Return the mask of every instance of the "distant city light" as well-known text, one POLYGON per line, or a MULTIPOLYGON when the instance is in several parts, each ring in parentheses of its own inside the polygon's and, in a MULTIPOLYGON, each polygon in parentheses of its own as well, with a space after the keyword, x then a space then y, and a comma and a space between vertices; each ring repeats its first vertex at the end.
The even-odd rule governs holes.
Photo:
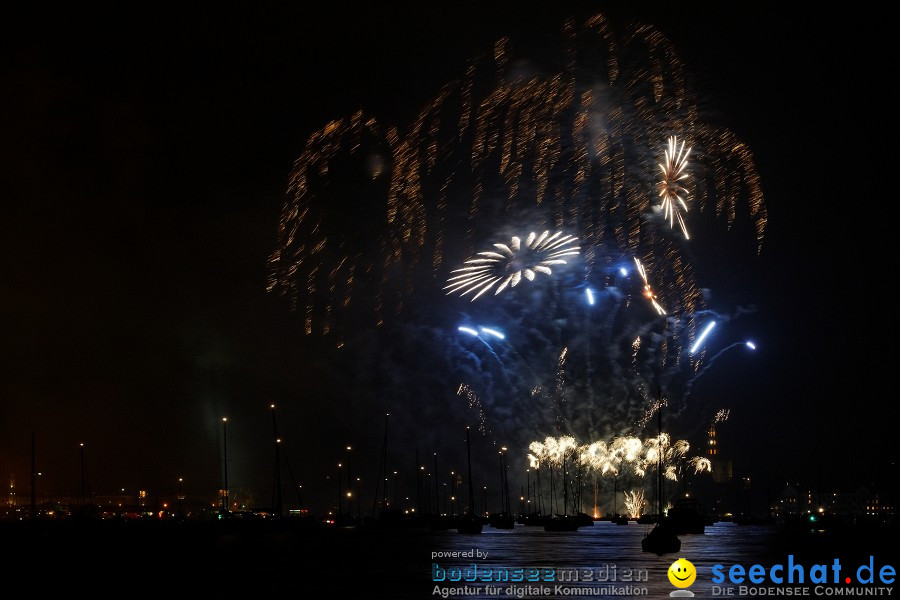
POLYGON ((622 276, 627 276, 628 272, 626 268, 622 267, 620 267, 619 272, 622 276))
POLYGON ((751 341, 747 341, 746 344, 747 347, 752 350, 756 350, 757 347, 756 347, 755 343, 751 341))
POLYGON ((468 327, 462 326, 461 326, 457 328, 460 331, 477 337, 479 335, 477 330, 468 327))

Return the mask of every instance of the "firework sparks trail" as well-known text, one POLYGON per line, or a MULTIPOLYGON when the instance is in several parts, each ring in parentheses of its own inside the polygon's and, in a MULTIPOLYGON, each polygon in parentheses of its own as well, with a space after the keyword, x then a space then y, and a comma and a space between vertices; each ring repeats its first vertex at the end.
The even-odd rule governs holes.
MULTIPOLYGON (((582 346, 585 366, 584 378, 587 385, 587 400, 590 405, 594 405, 594 369, 592 353, 592 346, 589 342, 582 346)), ((593 311, 589 310, 585 312, 585 330, 590 330, 592 326, 591 324, 593 311)), ((586 291, 588 297, 590 306, 594 305, 596 301, 593 290, 587 286, 586 291)))
POLYGON ((644 453, 635 468, 636 473, 642 475, 647 471, 659 467, 661 462, 663 466, 663 473, 666 478, 674 481, 678 480, 678 462, 684 458, 690 447, 686 440, 679 440, 672 442, 669 434, 664 433, 650 438, 644 441, 644 453))
POLYGON ((540 383, 541 379, 531 366, 513 344, 509 344, 508 347, 514 355, 519 364, 523 366, 529 373, 535 383, 530 392, 531 396, 533 396, 540 393, 541 389, 540 383))
POLYGON ((557 446, 560 458, 564 460, 577 449, 577 442, 573 436, 563 436, 557 439, 557 446))
POLYGON ((501 371, 507 378, 505 365, 502 360, 489 343, 480 336, 478 338, 487 348, 489 352, 497 361, 501 367, 501 371))
POLYGON ((489 433, 486 416, 483 406, 477 394, 465 383, 461 383, 457 391, 457 395, 466 398, 468 403, 467 410, 475 412, 478 422, 478 430, 483 436, 489 433))
POLYGON ((597 441, 580 447, 578 450, 578 463, 591 469, 602 475, 608 472, 617 472, 618 466, 614 456, 610 452, 605 442, 601 441, 597 441))
POLYGON ((637 269, 644 283, 643 294, 651 303, 659 315, 666 315, 666 311, 659 303, 656 295, 649 283, 646 271, 639 259, 635 258, 634 259, 637 269))
POLYGON ((641 428, 645 427, 660 409, 668 406, 668 401, 665 397, 661 399, 655 400, 650 404, 636 424, 637 427, 641 428))
POLYGON ((711 332, 716 325, 716 321, 711 321, 704 329, 694 344, 691 348, 689 352, 690 354, 694 354, 702 345, 705 340, 711 332))
MULTIPOLYGON (((493 358, 497 361, 501 368, 501 372, 505 378, 509 378, 506 372, 506 366, 500 357, 491 346, 476 329, 466 326, 461 326, 456 329, 477 339, 486 347, 493 358)), ((482 327, 481 330, 485 333, 500 333, 488 328, 482 327)))
POLYGON ((686 239, 690 239, 688 231, 681 211, 688 212, 688 207, 685 200, 689 191, 680 183, 690 176, 686 171, 687 160, 692 148, 684 149, 684 140, 679 147, 676 135, 668 138, 668 147, 665 153, 665 161, 658 165, 662 172, 662 179, 658 184, 659 194, 662 198, 662 207, 665 219, 669 221, 670 227, 674 228, 674 223, 676 219, 686 239))
POLYGON ((561 352, 558 359, 557 364, 556 381, 554 398, 557 410, 557 426, 562 428, 565 418, 565 405, 566 401, 565 394, 565 363, 568 350, 566 346, 561 352))
POLYGON ((459 292, 461 297, 476 291, 470 300, 473 301, 495 287, 494 295, 499 294, 506 289, 515 287, 523 278, 533 282, 538 273, 552 275, 552 266, 567 264, 567 257, 579 254, 575 236, 564 235, 560 232, 550 234, 549 229, 538 236, 533 232, 528 235, 524 242, 517 236, 513 236, 509 244, 497 243, 493 244, 495 250, 478 252, 476 257, 465 261, 463 267, 452 271, 445 289, 448 295, 459 292))
POLYGON ((495 329, 486 327, 480 327, 481 332, 494 337, 501 340, 505 340, 505 334, 495 329))
POLYGON ((716 425, 724 422, 728 420, 730 416, 730 409, 722 408, 715 413, 712 420, 711 425, 716 425))
POLYGON ((668 479, 677 481, 686 461, 697 473, 711 469, 711 463, 703 457, 686 458, 691 446, 686 440, 677 440, 673 442, 668 434, 664 433, 644 440, 636 437, 618 437, 609 442, 597 441, 579 446, 572 436, 564 436, 560 438, 547 437, 542 444, 538 441, 530 445, 531 456, 541 457, 550 464, 561 465, 562 457, 570 452, 575 453, 578 463, 601 476, 619 476, 623 467, 630 466, 634 476, 643 477, 650 471, 659 468, 660 457, 664 466, 663 474, 668 479))
MULTIPOLYGON (((600 13, 581 23, 567 23, 560 46, 561 68, 547 68, 528 78, 509 78, 510 48, 505 39, 471 63, 465 73, 435 91, 409 123, 386 124, 362 110, 331 121, 309 135, 303 151, 295 160, 278 226, 276 245, 268 261, 267 290, 285 297, 301 317, 304 334, 330 336, 340 347, 344 334, 365 326, 381 326, 417 302, 419 289, 433 290, 432 281, 447 281, 449 257, 472 255, 476 241, 492 231, 498 218, 510 220, 527 212, 529 221, 577 235, 588 275, 599 272, 613 255, 658 256, 666 271, 655 274, 657 300, 690 315, 703 303, 689 256, 675 239, 647 218, 647 182, 659 180, 657 141, 675 129, 680 132, 662 164, 671 163, 662 197, 671 227, 683 225, 685 174, 691 169, 690 209, 732 225, 741 216, 754 228, 757 251, 762 247, 768 216, 752 152, 733 132, 706 121, 671 42, 659 30, 644 24, 615 24, 600 13), (688 156, 682 135, 704 159, 685 167, 688 156), (340 182, 359 179, 351 194, 340 182), (469 198, 462 208, 452 198, 469 198)), ((505 273, 503 280, 476 282, 467 297, 513 285, 513 273, 505 273)), ((498 251, 502 261, 510 254, 498 251)))
POLYGON ((675 480, 682 476, 688 469, 692 469, 694 475, 712 471, 712 463, 710 459, 703 456, 686 457, 686 453, 676 454, 671 457, 672 462, 666 467, 665 476, 670 479, 675 480))
POLYGON ((689 463, 691 467, 694 471, 694 474, 698 474, 704 472, 712 472, 712 464, 709 458, 699 456, 695 456, 690 459, 689 463))
POLYGON ((554 466, 561 463, 561 454, 559 450, 559 444, 555 437, 546 437, 543 443, 543 453, 542 457, 545 463, 551 466, 554 466))
POLYGON ((746 342, 735 342, 716 353, 709 361, 705 363, 702 369, 688 381, 685 387, 685 393, 682 399, 682 406, 684 406, 692 393, 693 388, 697 380, 698 380, 712 367, 716 360, 728 351, 739 346, 746 346, 746 342))
MULTIPOLYGON (((645 382, 651 362, 675 369, 682 359, 696 372, 704 362, 686 358, 704 302, 688 249, 675 228, 676 219, 687 238, 686 219, 719 220, 722 226, 743 222, 755 229, 757 252, 763 240, 767 215, 751 151, 733 133, 707 123, 669 40, 651 26, 612 23, 600 15, 565 29, 571 58, 562 69, 543 64, 526 78, 511 75, 506 40, 435 94, 408 123, 384 123, 363 111, 339 118, 310 135, 293 168, 268 269, 268 290, 285 297, 307 335, 320 335, 340 346, 346 334, 355 351, 374 335, 383 344, 395 344, 396 336, 374 332, 374 327, 409 330, 427 327, 435 291, 449 282, 458 283, 435 301, 434 311, 458 305, 460 296, 471 299, 507 292, 502 301, 472 305, 520 324, 522 362, 539 372, 532 381, 516 376, 510 346, 484 341, 497 361, 506 360, 504 395, 494 393, 504 380, 478 365, 484 381, 475 380, 472 366, 451 364, 441 384, 448 390, 461 380, 477 387, 502 432, 548 432, 557 419, 557 430, 612 436, 637 419, 648 402, 645 382), (610 295, 623 305, 633 297, 618 290, 614 273, 630 278, 624 267, 633 256, 642 281, 644 295, 659 315, 676 315, 662 320, 644 310, 605 311, 610 295), (590 328, 579 331, 570 307, 572 283, 590 285, 597 294, 590 328), (647 200, 658 192, 660 143, 675 131, 663 163, 671 163, 669 210, 647 200), (537 279, 539 263, 525 261, 540 243, 549 260, 570 261, 564 270, 548 264, 549 276, 537 279), (567 344, 574 351, 564 369, 534 348, 559 348, 567 344), (585 378, 582 338, 588 340, 598 376, 585 378), (528 403, 523 409, 498 404, 500 398, 528 403), (639 333, 640 345, 630 358, 627 345, 639 333), (512 286, 530 278, 536 281, 510 295, 512 286), (529 399, 525 388, 543 386, 543 391, 529 399), (596 403, 609 402, 610 411, 596 411, 596 403), (572 255, 548 257, 569 247, 572 255), (670 228, 659 222, 665 213, 670 228), (528 423, 537 414, 543 423, 528 423)), ((629 280, 637 300, 637 278, 629 280)))
POLYGON ((538 464, 548 464, 552 466, 558 467, 562 466, 564 458, 566 459, 577 450, 577 444, 574 437, 570 436, 562 436, 558 438, 550 437, 546 437, 543 442, 533 442, 529 445, 530 455, 534 457, 538 464))
POLYGON ((645 497, 643 489, 636 489, 629 492, 624 492, 626 510, 628 511, 632 518, 640 518, 645 504, 645 497))

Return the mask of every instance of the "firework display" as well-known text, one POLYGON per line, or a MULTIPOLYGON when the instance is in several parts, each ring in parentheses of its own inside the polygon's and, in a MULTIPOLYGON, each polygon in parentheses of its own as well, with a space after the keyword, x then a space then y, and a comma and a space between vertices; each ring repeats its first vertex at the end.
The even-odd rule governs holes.
POLYGON ((214 596, 245 588, 361 599, 372 595, 505 597, 634 596, 890 595, 896 556, 896 450, 882 372, 865 291, 823 294, 850 250, 893 239, 873 228, 883 185, 888 97, 865 78, 889 72, 890 41, 861 4, 853 14, 785 4, 684 3, 661 6, 619 3, 290 5, 235 11, 234 23, 181 14, 167 27, 116 27, 100 42, 74 23, 61 28, 45 18, 9 46, 8 104, 5 312, 9 313, 1 461, 9 478, 0 531, 38 581, 110 583, 149 564, 161 590, 177 590, 185 572, 196 573, 214 596), (816 178, 831 150, 839 166, 839 212, 818 201, 816 178))
MULTIPOLYGON (((278 229, 276 247, 269 259, 268 290, 285 296, 301 317, 304 333, 331 336, 340 347, 347 332, 361 325, 382 325, 454 276, 466 298, 498 291, 541 272, 538 262, 504 272, 519 253, 508 243, 492 255, 474 258, 499 261, 469 264, 472 270, 450 274, 450 267, 507 228, 541 227, 540 231, 566 231, 580 251, 584 279, 602 282, 609 267, 622 257, 639 257, 644 267, 655 274, 654 305, 693 315, 704 304, 683 239, 647 216, 659 208, 654 197, 660 197, 667 225, 676 222, 688 236, 686 180, 690 175, 690 215, 706 215, 732 226, 741 212, 754 229, 758 248, 762 243, 768 217, 751 152, 731 131, 705 122, 673 47, 659 31, 645 24, 616 27, 601 14, 579 24, 566 24, 560 49, 563 70, 517 75, 511 67, 511 40, 500 39, 490 54, 472 61, 461 80, 444 85, 404 128, 392 126, 363 111, 332 121, 310 135, 293 169, 278 229), (465 273, 481 272, 481 281, 465 273)), ((680 352, 680 342, 666 350, 680 352)))
MULTIPOLYGON (((415 348, 413 353, 377 351, 371 367, 379 374, 404 373, 391 400, 409 408, 414 427, 434 408, 419 397, 465 397, 465 419, 493 444, 523 444, 532 469, 579 470, 601 477, 641 478, 665 464, 662 475, 671 481, 712 469, 708 459, 687 456, 689 445, 664 433, 646 439, 644 430, 669 400, 659 392, 664 388, 680 415, 695 382, 722 352, 707 360, 707 350, 728 333, 728 318, 713 310, 695 272, 706 224, 749 227, 752 251, 760 251, 768 216, 751 152, 732 132, 706 122, 670 43, 657 29, 643 25, 616 28, 600 14, 579 25, 566 24, 563 70, 522 73, 510 67, 511 41, 500 39, 489 56, 472 61, 461 80, 444 85, 405 127, 389 125, 363 111, 335 120, 312 134, 294 165, 269 266, 268 290, 284 296, 300 317, 304 334, 319 336, 335 347, 363 347, 372 339, 388 339, 392 348, 415 348), (576 438, 598 440, 579 445, 576 438)), ((635 495, 632 515, 643 505, 635 495)))
POLYGON ((730 416, 730 409, 722 408, 716 412, 712 420, 712 425, 722 423, 728 420, 730 416))
POLYGON ((716 321, 711 321, 704 329, 693 345, 690 350, 690 354, 694 354, 701 347, 708 336, 716 325, 716 321))
POLYGON ((710 460, 705 457, 701 457, 697 456, 690 459, 690 465, 693 470, 694 474, 698 474, 704 472, 710 472, 712 469, 712 464, 710 460))
POLYGON ((636 257, 634 260, 635 263, 644 285, 643 290, 643 294, 650 302, 659 315, 665 315, 666 311, 659 303, 656 295, 649 283, 647 274, 645 269, 641 262, 636 257))
MULTIPOLYGON (((573 463, 582 465, 598 475, 604 476, 609 475, 616 476, 624 472, 630 472, 639 477, 643 477, 661 463, 664 467, 666 477, 673 480, 678 480, 679 467, 691 447, 686 440, 672 440, 668 434, 663 433, 657 436, 643 439, 636 437, 618 437, 608 442, 596 441, 579 446, 573 436, 547 437, 543 442, 537 441, 529 444, 529 462, 537 467, 542 464, 559 467, 567 456, 573 463)), ((702 457, 695 457, 689 460, 698 473, 709 461, 702 457), (699 468, 695 461, 706 461, 699 468)))
MULTIPOLYGON (((567 480, 585 477, 617 481, 622 480, 640 484, 647 478, 662 469, 663 476, 670 481, 680 481, 689 474, 694 476, 712 469, 711 460, 700 456, 688 457, 690 446, 686 440, 673 440, 666 432, 659 435, 643 439, 631 436, 590 442, 580 445, 573 436, 547 437, 542 441, 533 441, 528 446, 527 460, 530 468, 537 470, 547 469, 552 480, 554 474, 567 480)), ((626 508, 634 518, 639 518, 645 502, 643 488, 636 488, 626 494, 626 508)), ((557 491, 551 484, 550 494, 558 503, 557 491)))
POLYGON ((662 209, 664 213, 664 218, 669 221, 670 227, 674 227, 674 223, 676 219, 686 239, 690 238, 682 213, 689 211, 685 199, 689 191, 680 183, 690 176, 686 171, 687 160, 692 148, 684 149, 684 140, 679 148, 677 136, 671 136, 668 141, 668 147, 665 153, 665 161, 658 165, 662 172, 662 180, 658 183, 659 195, 662 199, 662 209))
POLYGON ((624 493, 626 509, 632 518, 638 519, 642 516, 643 509, 646 504, 644 492, 642 489, 636 489, 624 493))
POLYGON ((515 287, 523 278, 533 282, 537 273, 552 275, 551 266, 567 264, 566 257, 579 254, 578 248, 572 246, 576 241, 574 236, 546 231, 537 236, 534 232, 529 234, 523 244, 519 237, 513 236, 509 244, 495 243, 496 251, 479 252, 476 258, 467 260, 464 267, 450 271, 455 274, 449 278, 448 295, 459 291, 461 296, 474 292, 473 301, 496 286, 494 294, 499 294, 508 287, 515 287))
POLYGON ((461 383, 458 388, 456 393, 458 396, 465 397, 467 401, 467 409, 475 414, 478 424, 478 429, 483 435, 488 432, 485 414, 480 400, 475 392, 465 383, 461 383))

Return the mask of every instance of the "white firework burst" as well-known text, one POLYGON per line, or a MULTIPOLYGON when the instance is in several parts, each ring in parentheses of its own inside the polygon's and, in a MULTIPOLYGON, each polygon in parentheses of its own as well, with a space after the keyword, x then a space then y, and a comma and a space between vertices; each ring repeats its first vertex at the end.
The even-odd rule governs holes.
POLYGON ((634 258, 636 266, 644 284, 644 289, 643 294, 651 303, 657 311, 659 315, 665 315, 666 311, 659 303, 656 295, 649 284, 647 274, 641 262, 636 258, 634 258))
POLYGON ((712 472, 712 463, 707 457, 696 456, 690 459, 690 465, 694 470, 694 474, 698 474, 702 472, 712 472))
POLYGON ((688 231, 681 211, 688 212, 688 207, 685 200, 689 191, 680 183, 690 176, 686 171, 687 160, 692 148, 684 149, 684 140, 679 147, 677 136, 671 136, 668 140, 668 148, 665 152, 665 161, 658 165, 662 172, 662 180, 658 183, 659 195, 662 199, 662 207, 665 219, 669 220, 670 227, 674 228, 674 223, 676 219, 686 239, 690 239, 688 231))
POLYGON ((494 288, 494 296, 509 288, 515 287, 523 278, 533 282, 538 273, 552 275, 552 266, 568 264, 566 258, 580 253, 575 236, 545 231, 538 235, 532 231, 522 243, 521 237, 513 236, 508 244, 498 243, 493 244, 494 250, 479 252, 474 258, 467 260, 462 268, 454 270, 445 287, 448 295, 459 292, 461 297, 472 293, 472 301, 494 288))
POLYGON ((728 420, 730 416, 730 409, 722 408, 716 412, 712 420, 712 425, 722 423, 728 420))

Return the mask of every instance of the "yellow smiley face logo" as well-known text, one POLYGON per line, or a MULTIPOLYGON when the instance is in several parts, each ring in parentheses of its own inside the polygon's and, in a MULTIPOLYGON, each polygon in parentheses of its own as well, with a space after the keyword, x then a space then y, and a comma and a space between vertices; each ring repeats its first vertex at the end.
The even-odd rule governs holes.
POLYGON ((672 563, 667 572, 669 580, 674 587, 681 588, 686 588, 693 584, 696 578, 696 570, 693 564, 685 559, 681 558, 672 563))

